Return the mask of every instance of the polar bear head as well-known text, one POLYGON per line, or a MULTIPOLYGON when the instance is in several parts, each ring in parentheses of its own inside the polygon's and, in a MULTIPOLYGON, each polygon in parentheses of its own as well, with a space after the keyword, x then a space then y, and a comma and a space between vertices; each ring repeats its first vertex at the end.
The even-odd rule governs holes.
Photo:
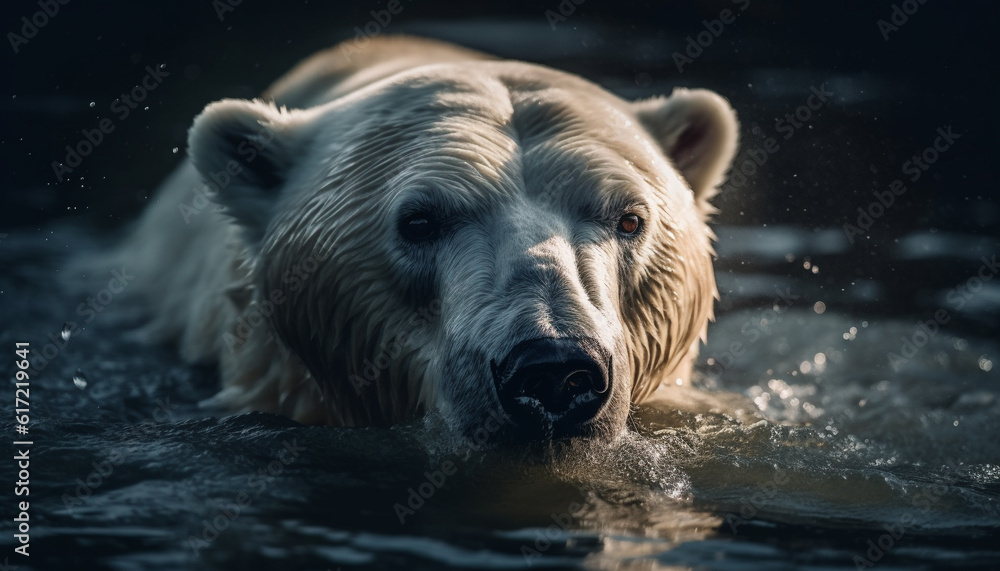
POLYGON ((546 440, 577 436, 611 439, 623 429, 632 403, 640 402, 662 383, 686 378, 711 314, 715 291, 708 203, 736 152, 737 122, 727 101, 709 91, 676 89, 671 96, 629 103, 578 77, 527 63, 492 61, 434 65, 391 77, 314 108, 288 111, 262 101, 226 100, 209 105, 191 129, 190 155, 205 179, 224 171, 232 175, 216 196, 239 230, 256 296, 282 295, 270 319, 279 341, 305 364, 320 388, 331 423, 350 425, 393 424, 437 410, 465 437, 499 442, 546 440))

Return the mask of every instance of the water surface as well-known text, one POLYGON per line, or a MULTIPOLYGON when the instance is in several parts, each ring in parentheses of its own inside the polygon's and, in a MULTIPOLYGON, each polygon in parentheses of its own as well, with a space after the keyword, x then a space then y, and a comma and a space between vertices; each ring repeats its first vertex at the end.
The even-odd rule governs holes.
MULTIPOLYGON (((826 264, 835 267, 846 246, 791 227, 719 227, 721 304, 693 386, 669 386, 658 403, 635 409, 629 431, 613 446, 565 444, 534 452, 473 450, 454 442, 435 418, 392 429, 342 429, 304 426, 266 413, 234 415, 197 406, 214 392, 216 373, 211 367, 185 367, 169 348, 141 346, 127 336, 127 304, 111 301, 89 321, 76 310, 86 299, 59 286, 69 252, 96 247, 90 231, 60 225, 10 236, 0 249, 4 348, 27 339, 35 352, 31 399, 31 561, 37 569, 253 569, 790 568, 854 568, 872 563, 892 568, 988 568, 1000 564, 995 538, 1000 522, 1000 462, 997 339, 988 335, 998 304, 984 289, 968 310, 947 304, 945 289, 907 316, 871 311, 882 284, 867 282, 850 291, 830 291, 826 264), (904 361, 891 359, 938 308, 953 317, 904 361), (59 334, 68 320, 81 326, 63 343, 59 334), (35 359, 49 343, 58 349, 51 360, 35 359), (82 390, 73 379, 82 372, 88 382, 82 390), (822 263, 803 258, 814 250, 822 263)), ((923 238, 938 249, 973 249, 975 238, 923 238)), ((900 247, 899 260, 913 253, 900 247)))

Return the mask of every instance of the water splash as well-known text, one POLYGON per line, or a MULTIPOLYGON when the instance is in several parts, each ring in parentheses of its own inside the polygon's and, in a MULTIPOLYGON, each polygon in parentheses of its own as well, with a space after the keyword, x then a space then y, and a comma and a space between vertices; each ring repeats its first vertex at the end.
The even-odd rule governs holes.
POLYGON ((76 386, 81 390, 86 388, 88 384, 88 380, 86 376, 82 370, 78 369, 73 377, 73 381, 76 386))

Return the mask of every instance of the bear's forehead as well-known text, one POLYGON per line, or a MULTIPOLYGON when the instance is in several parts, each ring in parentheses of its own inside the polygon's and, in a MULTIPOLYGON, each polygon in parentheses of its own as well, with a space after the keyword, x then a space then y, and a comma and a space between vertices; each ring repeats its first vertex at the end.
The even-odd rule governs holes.
POLYGON ((377 97, 367 100, 366 125, 360 148, 369 158, 376 154, 393 172, 414 171, 446 164, 452 173, 500 182, 504 179, 518 179, 523 186, 550 192, 556 186, 579 183, 581 179, 598 175, 613 182, 651 180, 668 177, 665 161, 621 99, 575 76, 516 62, 479 63, 475 66, 446 65, 415 72, 381 90, 377 97))
MULTIPOLYGON (((412 72, 392 84, 376 105, 390 104, 393 115, 425 119, 430 122, 480 123, 511 135, 522 145, 529 145, 571 135, 578 139, 601 138, 617 144, 628 144, 634 134, 642 131, 629 112, 627 103, 597 86, 570 74, 519 62, 479 62, 475 64, 441 64, 412 72)), ((451 131, 438 129, 435 133, 443 136, 451 131)))

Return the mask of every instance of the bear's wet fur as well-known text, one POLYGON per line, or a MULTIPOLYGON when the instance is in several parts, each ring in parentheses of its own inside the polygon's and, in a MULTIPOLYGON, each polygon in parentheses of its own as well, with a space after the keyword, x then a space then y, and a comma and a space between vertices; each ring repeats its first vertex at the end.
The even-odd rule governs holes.
POLYGON ((363 50, 344 44, 316 54, 290 71, 257 100, 224 100, 208 105, 190 128, 188 158, 165 182, 133 231, 103 263, 126 266, 136 277, 129 290, 149 313, 140 337, 149 342, 175 342, 186 361, 219 364, 222 389, 212 401, 230 408, 276 412, 303 422, 353 426, 397 424, 439 410, 461 435, 498 423, 490 438, 504 440, 506 417, 490 369, 521 342, 533 339, 587 338, 608 353, 609 396, 581 434, 611 440, 623 430, 631 405, 647 399, 662 384, 688 378, 716 296, 709 203, 736 153, 737 118, 724 98, 705 90, 675 89, 671 96, 628 102, 579 77, 534 64, 507 61, 440 42, 401 36, 373 38, 363 50))

